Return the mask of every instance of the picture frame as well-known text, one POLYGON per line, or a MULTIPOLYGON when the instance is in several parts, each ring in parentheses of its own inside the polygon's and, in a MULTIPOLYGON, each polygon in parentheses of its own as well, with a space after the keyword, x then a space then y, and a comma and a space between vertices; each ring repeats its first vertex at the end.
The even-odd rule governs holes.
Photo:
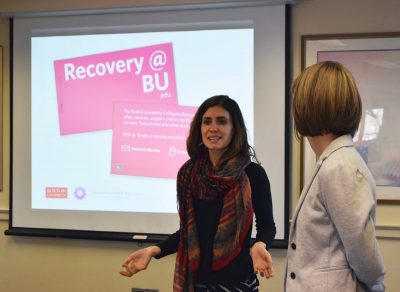
POLYGON ((3 94, 3 48, 4 47, 0 46, 0 192, 4 191, 3 190, 3 139, 3 114, 4 109, 3 94))
MULTIPOLYGON (((400 121, 400 96, 400 32, 385 32, 383 33, 363 33, 319 35, 303 35, 301 39, 301 46, 302 50, 301 63, 302 69, 318 62, 330 60, 342 63, 354 75, 363 103, 363 114, 358 131, 353 138, 355 146, 366 162, 374 177, 377 187, 377 199, 379 204, 400 204, 400 133, 399 129, 400 121)), ((311 176, 316 158, 307 140, 303 138, 301 142, 301 186, 311 176)))

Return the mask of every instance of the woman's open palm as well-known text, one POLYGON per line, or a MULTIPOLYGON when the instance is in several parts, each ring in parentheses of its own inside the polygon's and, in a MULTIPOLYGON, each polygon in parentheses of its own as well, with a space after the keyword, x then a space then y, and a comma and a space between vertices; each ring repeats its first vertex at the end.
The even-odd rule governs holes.
POLYGON ((273 262, 272 258, 270 254, 265 247, 265 243, 258 242, 253 245, 253 246, 250 253, 253 261, 254 271, 256 273, 258 273, 263 277, 269 278, 274 276, 273 266, 273 262))
POLYGON ((127 259, 125 261, 122 266, 124 268, 120 272, 121 275, 128 277, 130 277, 139 272, 146 269, 151 260, 154 255, 154 251, 150 248, 152 247, 148 247, 136 251, 129 255, 127 259))

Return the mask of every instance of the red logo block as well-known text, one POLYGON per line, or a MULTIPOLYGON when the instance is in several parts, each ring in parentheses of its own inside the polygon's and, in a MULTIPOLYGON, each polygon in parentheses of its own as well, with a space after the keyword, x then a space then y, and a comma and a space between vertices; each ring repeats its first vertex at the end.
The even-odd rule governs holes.
POLYGON ((68 189, 65 187, 47 187, 46 186, 45 191, 46 198, 67 198, 68 196, 68 189))

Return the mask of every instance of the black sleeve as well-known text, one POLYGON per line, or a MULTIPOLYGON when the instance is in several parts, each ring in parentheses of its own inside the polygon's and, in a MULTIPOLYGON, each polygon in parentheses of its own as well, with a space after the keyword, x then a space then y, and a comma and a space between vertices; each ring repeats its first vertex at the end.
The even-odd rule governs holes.
POLYGON ((246 170, 250 182, 252 193, 252 199, 253 207, 255 215, 256 223, 256 238, 255 242, 260 241, 264 242, 268 248, 269 248, 273 239, 275 238, 276 230, 273 214, 272 200, 269 180, 266 173, 264 169, 261 165, 254 163, 250 163, 246 170))
POLYGON ((156 260, 166 256, 174 253, 177 252, 179 244, 180 236, 180 230, 179 230, 172 234, 163 241, 156 245, 157 246, 161 249, 161 253, 159 255, 155 256, 156 260))
MULTIPOLYGON (((174 253, 178 251, 180 236, 180 230, 179 230, 172 234, 163 241, 156 245, 160 248, 161 252, 159 255, 155 256, 156 260, 166 256, 174 253)), ((177 197, 179 201, 179 196, 182 192, 181 188, 181 184, 178 183, 183 171, 189 162, 191 160, 189 160, 183 165, 182 165, 178 172, 177 177, 177 197)))

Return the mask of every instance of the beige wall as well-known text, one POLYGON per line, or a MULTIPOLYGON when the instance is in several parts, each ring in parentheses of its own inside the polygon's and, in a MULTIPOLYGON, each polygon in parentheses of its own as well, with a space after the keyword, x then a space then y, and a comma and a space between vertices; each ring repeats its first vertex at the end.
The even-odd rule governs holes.
MULTIPOLYGON (((8 24, 6 16, 16 12, 95 8, 169 4, 195 3, 195 0, 140 1, 118 0, 111 1, 103 0, 73 0, 65 1, 43 0, 16 0, 10 1, 0 0, 0 12, 3 16, 0 20, 0 43, 4 48, 4 71, 3 106, 4 124, 3 128, 4 154, 4 187, 0 195, 0 291, 9 292, 64 292, 77 291, 91 292, 130 291, 130 287, 156 288, 164 292, 171 291, 174 257, 170 256, 161 260, 154 260, 148 270, 131 279, 122 278, 118 274, 121 262, 137 245, 133 243, 51 238, 13 237, 3 235, 8 226, 10 142, 10 114, 8 110, 10 101, 9 86, 9 61, 8 24)), ((293 51, 292 55, 293 75, 297 75, 300 70, 300 36, 306 34, 350 33, 369 32, 400 31, 400 19, 398 15, 400 8, 400 0, 301 0, 292 9, 292 35, 293 51)), ((379 205, 377 218, 379 242, 388 271, 386 283, 389 292, 400 291, 400 282, 398 275, 400 268, 400 256, 398 250, 400 242, 400 206, 387 206, 379 205)), ((262 280, 261 291, 283 291, 283 278, 286 250, 275 249, 271 251, 274 258, 276 276, 271 280, 262 280)), ((293 177, 291 194, 293 206, 296 202, 299 193, 300 171, 300 148, 298 143, 294 141, 292 171, 293 177)))

